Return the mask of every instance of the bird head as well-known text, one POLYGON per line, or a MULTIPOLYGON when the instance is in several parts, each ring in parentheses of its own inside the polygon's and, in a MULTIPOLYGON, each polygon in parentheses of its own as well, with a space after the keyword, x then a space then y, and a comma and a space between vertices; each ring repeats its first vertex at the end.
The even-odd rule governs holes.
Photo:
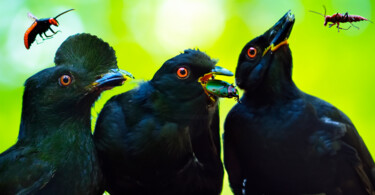
POLYGON ((263 34, 248 42, 242 50, 240 54, 236 71, 236 84, 242 89, 246 91, 254 91, 260 88, 260 86, 266 86, 275 87, 276 83, 288 82, 291 81, 292 58, 288 43, 288 39, 295 21, 294 15, 289 10, 277 23, 263 34))
POLYGON ((187 49, 182 53, 166 61, 156 73, 151 81, 155 87, 164 93, 168 94, 168 96, 176 98, 181 101, 187 100, 204 95, 212 102, 216 102, 219 97, 234 97, 238 96, 236 88, 224 81, 214 79, 216 75, 233 76, 233 73, 226 69, 215 65, 216 65, 217 61, 212 59, 205 53, 198 50, 187 49))
POLYGON ((108 44, 95 36, 87 34, 77 34, 66 39, 58 49, 55 56, 55 67, 48 68, 39 72, 31 77, 25 82, 24 102, 24 112, 42 112, 47 114, 51 114, 55 113, 60 116, 63 114, 81 113, 90 114, 91 107, 94 102, 99 96, 101 92, 123 84, 131 74, 121 70, 118 70, 115 52, 108 44))

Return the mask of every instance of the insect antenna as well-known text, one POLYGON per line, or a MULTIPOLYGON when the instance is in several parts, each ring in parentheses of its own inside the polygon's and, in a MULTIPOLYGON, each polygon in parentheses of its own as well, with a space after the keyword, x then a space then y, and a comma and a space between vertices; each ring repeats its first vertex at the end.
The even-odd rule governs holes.
POLYGON ((53 18, 56 19, 60 16, 66 13, 74 10, 75 9, 70 9, 68 10, 67 10, 59 14, 55 17, 53 18))
POLYGON ((323 16, 324 18, 326 15, 326 9, 325 5, 323 5, 324 11, 324 15, 321 13, 315 11, 309 10, 310 12, 318 14, 323 16))

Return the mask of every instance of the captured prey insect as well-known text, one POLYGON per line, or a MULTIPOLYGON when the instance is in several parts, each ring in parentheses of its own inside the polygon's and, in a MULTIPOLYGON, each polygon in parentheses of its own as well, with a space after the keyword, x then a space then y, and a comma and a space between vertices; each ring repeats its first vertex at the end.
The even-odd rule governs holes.
MULTIPOLYGON (((239 101, 239 96, 238 91, 235 86, 224 81, 214 79, 215 75, 220 75, 222 71, 216 71, 218 72, 214 72, 206 74, 200 78, 199 77, 199 81, 202 85, 205 92, 208 97, 215 103, 214 96, 221 97, 231 98, 234 97, 236 101, 240 102, 239 101)), ((220 67, 215 67, 218 68, 220 67)))
POLYGON ((329 28, 337 24, 338 31, 340 31, 340 29, 344 30, 348 30, 351 26, 345 29, 340 27, 340 23, 344 23, 348 22, 353 26, 358 29, 360 28, 352 24, 352 22, 364 21, 368 21, 372 23, 372 21, 368 20, 368 19, 358 15, 349 15, 347 11, 345 14, 342 14, 338 13, 331 15, 333 16, 326 15, 326 8, 323 4, 324 11, 324 15, 318 12, 317 12, 310 10, 309 11, 323 16, 325 18, 324 25, 325 27, 329 21, 332 24, 329 24, 329 28))
POLYGON ((58 26, 59 24, 57 20, 56 19, 60 16, 64 14, 73 10, 75 9, 70 9, 68 10, 63 12, 59 14, 55 17, 53 18, 45 18, 39 19, 30 13, 28 13, 28 16, 33 19, 34 19, 34 21, 30 27, 29 27, 25 33, 24 38, 24 44, 27 50, 28 49, 29 49, 31 45, 35 40, 37 35, 39 34, 39 35, 43 40, 51 38, 59 31, 55 32, 51 27, 51 25, 58 26), (49 30, 53 33, 52 35, 48 35, 46 34, 47 30, 49 30), (41 35, 44 34, 45 38, 41 35))

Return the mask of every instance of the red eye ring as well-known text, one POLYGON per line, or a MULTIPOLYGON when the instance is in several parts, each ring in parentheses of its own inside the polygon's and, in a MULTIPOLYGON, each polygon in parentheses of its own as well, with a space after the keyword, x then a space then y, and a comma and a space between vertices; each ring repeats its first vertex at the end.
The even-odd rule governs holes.
POLYGON ((247 52, 248 57, 253 58, 255 58, 257 54, 257 49, 254 47, 250 47, 247 52))
POLYGON ((189 74, 189 73, 188 69, 184 67, 180 67, 177 71, 177 75, 179 77, 177 78, 184 79, 188 78, 189 74))
POLYGON ((71 76, 67 75, 63 75, 59 78, 59 82, 61 86, 67 86, 71 84, 72 80, 71 76))

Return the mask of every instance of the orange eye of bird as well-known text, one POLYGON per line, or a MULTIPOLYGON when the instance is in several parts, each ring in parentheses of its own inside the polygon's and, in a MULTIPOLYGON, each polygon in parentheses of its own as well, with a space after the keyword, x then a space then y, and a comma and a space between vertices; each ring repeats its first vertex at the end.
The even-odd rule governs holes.
POLYGON ((184 79, 188 78, 189 74, 189 73, 188 69, 184 67, 180 67, 177 71, 177 75, 179 77, 177 78, 184 79))
POLYGON ((257 53, 257 49, 254 47, 250 47, 247 52, 248 57, 253 58, 255 57, 257 53))
POLYGON ((67 75, 62 75, 59 79, 59 81, 60 85, 65 86, 67 86, 71 84, 72 80, 71 76, 67 75))

